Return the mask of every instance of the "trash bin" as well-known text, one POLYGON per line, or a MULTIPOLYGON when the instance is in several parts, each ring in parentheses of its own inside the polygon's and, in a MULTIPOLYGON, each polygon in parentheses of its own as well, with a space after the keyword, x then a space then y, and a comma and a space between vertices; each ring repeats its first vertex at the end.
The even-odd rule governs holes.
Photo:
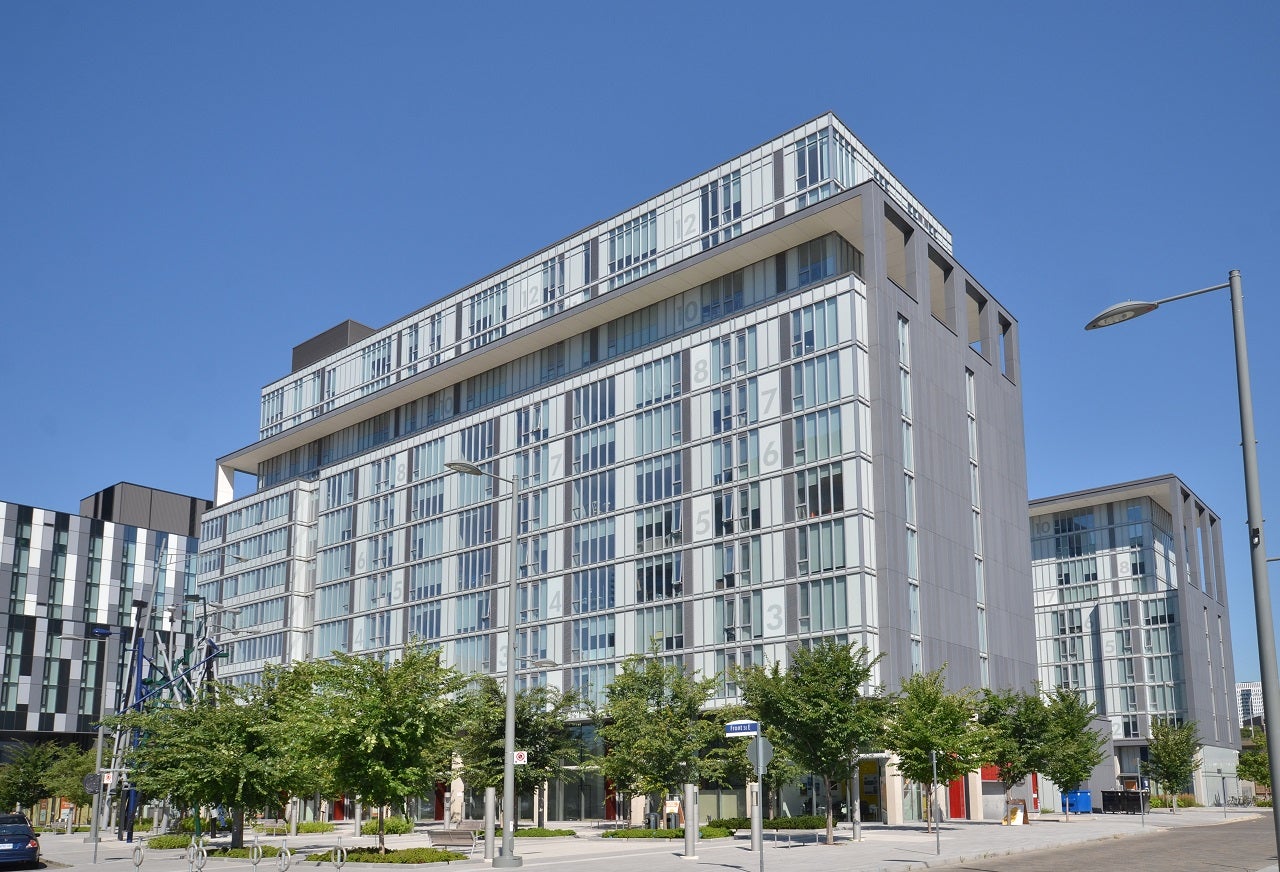
POLYGON ((646 814, 646 828, 655 830, 659 828, 659 814, 655 812, 646 814))
POLYGON ((1076 790, 1066 792, 1066 801, 1067 811, 1071 813, 1082 814, 1092 812, 1091 792, 1087 790, 1076 790))
POLYGON ((679 828, 679 815, 676 813, 668 813, 666 816, 666 829, 675 829, 679 828))

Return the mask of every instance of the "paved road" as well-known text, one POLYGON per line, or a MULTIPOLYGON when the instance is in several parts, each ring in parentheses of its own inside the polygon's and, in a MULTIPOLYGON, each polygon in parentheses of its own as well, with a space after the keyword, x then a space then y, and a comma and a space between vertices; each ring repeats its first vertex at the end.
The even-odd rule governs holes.
POLYGON ((1228 825, 1185 828, 1052 849, 1026 852, 1017 855, 947 866, 956 872, 1051 872, 1106 870, 1176 872, 1250 872, 1276 866, 1276 846, 1272 818, 1268 816, 1236 821, 1228 825))

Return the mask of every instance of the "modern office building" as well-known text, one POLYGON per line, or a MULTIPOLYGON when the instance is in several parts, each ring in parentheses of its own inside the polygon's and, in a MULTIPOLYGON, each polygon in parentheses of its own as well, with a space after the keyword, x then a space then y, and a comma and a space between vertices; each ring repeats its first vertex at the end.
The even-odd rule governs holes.
POLYGON ((1261 685, 1260 681, 1236 682, 1237 709, 1239 716, 1239 724, 1241 728, 1250 725, 1261 725, 1264 721, 1264 710, 1261 685))
POLYGON ((1204 775, 1223 769, 1233 773, 1240 746, 1220 519, 1176 475, 1163 476, 1034 500, 1030 503, 1032 551, 1040 682, 1047 688, 1067 687, 1080 691, 1111 724, 1116 776, 1123 783, 1136 784, 1149 739, 1152 719, 1196 722, 1203 744, 1203 765, 1194 786, 1201 802, 1213 795, 1213 783, 1206 784, 1204 775))
POLYGON ((196 641, 198 610, 183 598, 196 595, 195 565, 200 514, 211 507, 210 501, 122 482, 83 499, 77 514, 0 501, 0 574, 10 582, 7 607, 0 615, 0 638, 4 638, 3 667, 0 671, 0 743, 55 740, 91 744, 100 712, 113 713, 136 696, 135 651, 144 657, 143 677, 150 679, 162 671, 171 670, 196 641))
MULTIPOLYGON (((953 257, 951 233, 833 115, 825 115, 378 329, 348 321, 293 348, 292 370, 263 388, 259 437, 217 461, 216 508, 203 517, 198 585, 205 598, 240 609, 227 679, 256 682, 265 664, 354 652, 391 658, 414 638, 441 646, 448 662, 467 672, 505 670, 509 538, 516 524, 520 681, 577 688, 597 703, 623 657, 649 649, 719 681, 718 702, 736 700, 732 666, 786 660, 789 647, 829 637, 865 645, 880 660, 877 678, 893 689, 904 675, 946 666, 952 686, 1031 687, 1035 671, 1016 321, 953 257), (447 471, 456 459, 519 482, 518 511, 513 515, 509 484, 447 471), (256 475, 256 492, 234 497, 235 473, 256 475)), ((877 816, 912 815, 872 760, 858 782, 877 816)), ((552 819, 604 814, 600 790, 552 795, 552 819)))

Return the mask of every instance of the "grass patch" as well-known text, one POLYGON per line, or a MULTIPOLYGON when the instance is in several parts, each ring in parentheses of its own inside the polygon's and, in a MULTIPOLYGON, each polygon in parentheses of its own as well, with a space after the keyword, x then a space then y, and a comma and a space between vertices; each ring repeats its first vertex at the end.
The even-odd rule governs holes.
MULTIPOLYGON (((389 863, 410 864, 444 862, 467 859, 466 855, 453 851, 428 847, 389 850, 384 854, 379 854, 376 848, 364 849, 352 849, 348 851, 347 862, 356 863, 389 863)), ((333 858, 331 852, 326 851, 307 855, 304 861, 327 863, 333 858)))
MULTIPOLYGON (((683 839, 685 834, 684 828, 662 829, 631 828, 606 831, 602 836, 604 838, 636 839, 683 839)), ((711 825, 699 828, 699 837, 705 839, 730 837, 734 834, 730 829, 711 825)))
POLYGON ((576 832, 571 829, 551 829, 543 827, 529 827, 515 830, 515 837, 542 838, 576 836, 576 832))

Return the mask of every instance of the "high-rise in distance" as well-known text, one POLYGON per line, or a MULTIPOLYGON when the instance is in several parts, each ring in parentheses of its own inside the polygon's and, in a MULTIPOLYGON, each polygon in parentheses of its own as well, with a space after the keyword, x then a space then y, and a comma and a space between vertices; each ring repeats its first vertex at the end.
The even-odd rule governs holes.
MULTIPOLYGON (((262 388, 259 438, 218 460, 215 504, 201 530, 198 588, 208 601, 239 608, 224 679, 255 682, 265 665, 349 652, 392 657, 415 638, 441 647, 447 662, 468 673, 504 671, 508 537, 518 524, 520 681, 577 688, 598 702, 622 657, 650 650, 717 680, 721 704, 738 698, 730 667, 786 660, 789 647, 828 638, 864 645, 880 659, 876 679, 895 689, 902 676, 946 666, 951 686, 1030 688, 1036 675, 1016 319, 954 259, 951 232, 835 117, 828 113, 378 329, 347 321, 293 348, 292 370, 262 388), (504 485, 448 472, 450 460, 466 460, 521 484, 515 518, 504 485), (255 493, 234 497, 236 472, 256 475, 255 493)), ((882 820, 912 816, 913 799, 886 785, 883 761, 869 761, 861 798, 882 820)), ((561 799, 550 817, 597 814, 581 796, 561 799)))

